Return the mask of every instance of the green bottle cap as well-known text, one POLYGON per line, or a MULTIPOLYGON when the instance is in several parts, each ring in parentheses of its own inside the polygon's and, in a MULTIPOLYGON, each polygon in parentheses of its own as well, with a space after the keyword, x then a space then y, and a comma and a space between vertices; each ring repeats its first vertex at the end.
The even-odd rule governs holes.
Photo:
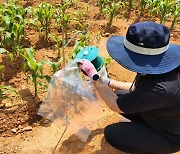
POLYGON ((102 67, 104 63, 104 61, 102 57, 98 56, 99 51, 97 47, 93 46, 89 46, 84 48, 77 54, 76 59, 86 59, 90 61, 91 61, 91 62, 95 67, 98 72, 102 67))
POLYGON ((98 55, 99 51, 97 47, 93 46, 89 46, 84 48, 80 51, 79 52, 76 57, 76 59, 86 59, 90 61, 93 61, 98 55))

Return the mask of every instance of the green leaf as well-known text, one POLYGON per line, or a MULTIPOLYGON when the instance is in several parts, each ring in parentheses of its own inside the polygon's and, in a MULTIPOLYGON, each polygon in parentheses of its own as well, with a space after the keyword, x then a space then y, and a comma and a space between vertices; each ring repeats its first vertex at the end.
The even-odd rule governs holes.
POLYGON ((6 28, 0 27, 0 32, 3 32, 5 29, 6 28))
POLYGON ((85 47, 84 43, 83 46, 80 41, 76 41, 74 47, 73 51, 77 56, 77 53, 85 47))
POLYGON ((0 71, 4 71, 4 66, 2 65, 0 65, 0 71))
POLYGON ((51 79, 51 77, 47 75, 44 76, 47 82, 49 83, 51 79))
POLYGON ((57 63, 54 63, 49 60, 46 61, 46 64, 50 66, 52 69, 54 74, 60 65, 61 65, 63 58, 61 57, 57 63))
POLYGON ((0 97, 1 101, 3 99, 7 99, 7 98, 12 100, 10 101, 13 101, 11 97, 7 95, 10 95, 7 93, 15 93, 16 95, 20 95, 19 94, 13 87, 9 86, 2 86, 1 84, 0 89, 0 97))
POLYGON ((0 52, 1 54, 7 52, 7 50, 3 48, 0 48, 0 52))
POLYGON ((5 39, 7 40, 11 40, 11 33, 7 32, 5 34, 5 39))
POLYGON ((42 61, 37 63, 38 69, 40 72, 40 76, 44 75, 43 74, 43 66, 44 62, 42 61))

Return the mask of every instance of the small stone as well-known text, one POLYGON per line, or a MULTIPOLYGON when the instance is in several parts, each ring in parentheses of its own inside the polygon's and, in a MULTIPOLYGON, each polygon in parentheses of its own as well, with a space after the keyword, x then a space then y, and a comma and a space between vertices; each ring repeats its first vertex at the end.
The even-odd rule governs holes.
POLYGON ((28 127, 24 127, 22 130, 23 132, 26 131, 31 131, 33 128, 30 126, 26 126, 28 127))
POLYGON ((17 132, 16 128, 14 128, 10 131, 13 131, 11 132, 15 134, 17 132))
POLYGON ((104 37, 109 37, 110 35, 110 33, 104 33, 104 37))
POLYGON ((10 102, 6 103, 5 102, 5 107, 8 108, 12 107, 12 103, 8 103, 10 102))
POLYGON ((25 127, 21 129, 18 129, 20 130, 16 133, 19 134, 17 133, 22 133, 26 131, 31 131, 33 128, 30 126, 26 126, 28 127, 25 127))
POLYGON ((92 141, 96 140, 94 139, 96 138, 92 138, 92 141))

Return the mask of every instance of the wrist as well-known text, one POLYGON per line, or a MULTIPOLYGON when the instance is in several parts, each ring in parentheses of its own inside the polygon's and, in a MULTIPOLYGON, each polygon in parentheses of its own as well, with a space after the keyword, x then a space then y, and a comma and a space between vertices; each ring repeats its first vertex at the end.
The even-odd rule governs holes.
POLYGON ((98 71, 92 70, 91 70, 88 75, 90 78, 91 79, 93 79, 93 76, 99 73, 96 72, 98 71))
POLYGON ((103 82, 105 82, 103 83, 109 86, 111 85, 111 79, 110 79, 106 77, 101 77, 103 82))

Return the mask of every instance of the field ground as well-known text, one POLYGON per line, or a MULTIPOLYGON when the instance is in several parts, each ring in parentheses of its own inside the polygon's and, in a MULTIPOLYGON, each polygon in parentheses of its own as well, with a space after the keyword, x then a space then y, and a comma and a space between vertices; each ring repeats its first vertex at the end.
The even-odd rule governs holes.
MULTIPOLYGON (((21 154, 50 154, 55 147, 64 129, 54 124, 45 127, 40 124, 40 117, 35 114, 36 105, 43 100, 45 93, 43 89, 40 89, 38 97, 34 98, 33 95, 33 88, 32 84, 26 84, 26 77, 21 70, 21 62, 17 61, 19 65, 12 65, 15 63, 6 60, 2 57, 0 57, 0 62, 6 64, 5 78, 4 83, 11 85, 17 89, 22 96, 22 100, 16 99, 15 97, 15 105, 5 110, 0 110, 0 154, 10 154, 14 153, 21 154), (19 134, 19 130, 22 130, 19 134)), ((90 136, 86 142, 83 142, 69 131, 68 128, 56 150, 55 153, 70 154, 112 154, 121 153, 107 144, 103 137, 103 128, 109 124, 119 121, 121 117, 117 114, 112 112, 106 107, 103 118, 99 120, 96 128, 92 132, 90 136)), ((114 29, 107 31, 101 28, 106 24, 107 20, 103 19, 95 19, 94 16, 98 12, 98 8, 94 6, 96 0, 91 0, 89 3, 91 11, 89 13, 89 22, 91 26, 89 31, 91 36, 95 38, 90 44, 99 48, 101 57, 107 58, 108 56, 106 49, 106 42, 109 36, 117 34, 120 35, 125 35, 129 25, 137 21, 149 20, 145 17, 140 17, 138 11, 136 10, 131 13, 130 18, 123 17, 121 18, 116 18, 113 22, 114 29), (102 34, 101 40, 96 40, 99 30, 102 34)), ((27 42, 36 49, 36 60, 48 59, 48 58, 52 59, 56 57, 57 51, 53 49, 51 45, 48 45, 40 40, 38 32, 27 29, 27 42)), ((135 73, 126 70, 113 60, 112 60, 108 66, 108 71, 111 78, 122 81, 132 81, 135 75, 135 73)), ((171 43, 180 44, 180 24, 177 24, 174 31, 171 32, 171 43)), ((23 3, 26 4, 30 2, 31 5, 36 6, 43 1, 39 0, 27 1, 24 0, 23 3)), ((43 70, 47 73, 51 73, 50 69, 46 68, 43 70)), ((68 55, 68 51, 73 48, 69 46, 66 50, 66 54, 68 55)), ((88 4, 85 2, 81 2, 83 7, 88 4)), ((171 22, 167 22, 166 25, 169 26, 171 22)), ((47 2, 56 3, 56 1, 49 1, 47 2)), ((1 4, 6 0, 0 0, 1 4)), ((7 102, 7 106, 12 104, 7 102)))

